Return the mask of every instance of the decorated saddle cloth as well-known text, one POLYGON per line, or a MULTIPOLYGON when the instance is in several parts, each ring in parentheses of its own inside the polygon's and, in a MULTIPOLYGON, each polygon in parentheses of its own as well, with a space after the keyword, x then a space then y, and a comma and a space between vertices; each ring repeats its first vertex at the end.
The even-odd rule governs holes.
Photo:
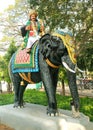
POLYGON ((76 64, 77 60, 76 62, 76 46, 73 38, 71 34, 69 33, 65 33, 62 31, 63 32, 59 31, 55 32, 57 33, 53 33, 53 35, 61 38, 63 42, 66 47, 70 58, 73 63, 76 64))
POLYGON ((35 43, 32 48, 31 51, 31 52, 29 55, 26 51, 26 49, 21 50, 21 49, 18 50, 13 57, 12 64, 12 71, 13 73, 20 72, 18 73, 23 72, 38 72, 39 71, 38 62, 38 47, 39 49, 38 43, 35 43))

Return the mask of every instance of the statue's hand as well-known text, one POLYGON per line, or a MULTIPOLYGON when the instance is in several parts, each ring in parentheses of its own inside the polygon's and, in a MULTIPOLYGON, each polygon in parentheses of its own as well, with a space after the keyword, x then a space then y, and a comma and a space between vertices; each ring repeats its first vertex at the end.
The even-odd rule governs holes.
POLYGON ((26 25, 26 30, 30 30, 30 25, 28 25, 27 27, 26 25))

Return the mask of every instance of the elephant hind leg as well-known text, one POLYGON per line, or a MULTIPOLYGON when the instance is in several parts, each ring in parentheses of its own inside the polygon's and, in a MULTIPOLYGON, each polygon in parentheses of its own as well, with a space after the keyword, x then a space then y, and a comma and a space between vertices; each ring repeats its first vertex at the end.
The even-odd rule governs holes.
POLYGON ((23 101, 24 92, 26 88, 27 85, 22 85, 24 86, 20 86, 19 97, 19 104, 18 102, 19 107, 24 107, 24 99, 23 101))
POLYGON ((20 86, 20 83, 21 79, 19 75, 15 74, 17 75, 14 75, 13 86, 14 84, 14 107, 19 107, 23 106, 23 94, 25 90, 26 86, 26 84, 22 86, 21 84, 20 86))
POLYGON ((17 107, 18 105, 19 99, 19 95, 20 83, 18 82, 16 82, 16 79, 13 83, 14 89, 14 107, 17 107))

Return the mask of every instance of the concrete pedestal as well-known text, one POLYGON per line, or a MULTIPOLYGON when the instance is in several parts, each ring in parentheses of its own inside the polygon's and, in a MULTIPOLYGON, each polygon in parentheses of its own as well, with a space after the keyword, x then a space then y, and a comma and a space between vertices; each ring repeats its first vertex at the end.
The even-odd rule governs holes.
POLYGON ((13 108, 13 104, 9 105, 0 106, 0 123, 3 123, 15 129, 16 130, 93 130, 93 123, 89 121, 89 118, 84 115, 85 114, 80 113, 80 118, 73 118, 72 116, 72 112, 67 110, 59 110, 61 116, 51 117, 46 114, 46 106, 44 106, 33 104, 28 104, 28 102, 25 106, 25 108, 13 108))

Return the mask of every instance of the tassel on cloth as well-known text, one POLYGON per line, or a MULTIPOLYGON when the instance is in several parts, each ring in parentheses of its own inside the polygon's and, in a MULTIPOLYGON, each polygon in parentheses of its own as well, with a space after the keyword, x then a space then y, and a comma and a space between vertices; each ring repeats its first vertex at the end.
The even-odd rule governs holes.
POLYGON ((21 86, 24 86, 24 82, 23 79, 20 83, 21 86))

